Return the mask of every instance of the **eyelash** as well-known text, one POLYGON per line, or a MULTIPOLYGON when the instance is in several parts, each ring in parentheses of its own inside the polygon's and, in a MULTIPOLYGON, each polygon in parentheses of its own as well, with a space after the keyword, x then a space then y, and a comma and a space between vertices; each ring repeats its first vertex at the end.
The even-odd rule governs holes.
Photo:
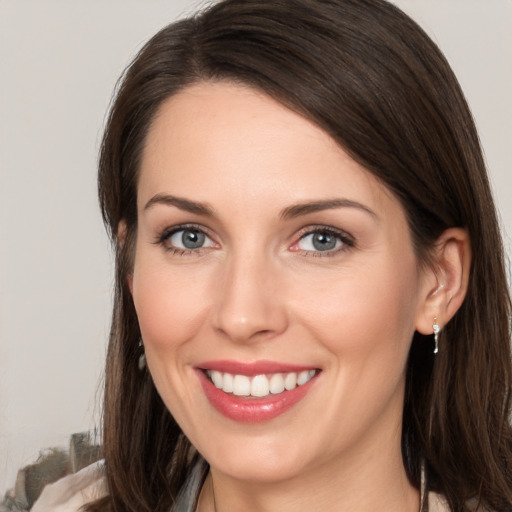
MULTIPOLYGON (((331 257, 355 247, 355 240, 351 235, 344 231, 330 227, 324 226, 309 226, 303 229, 298 239, 292 246, 296 246, 308 236, 316 234, 321 234, 337 238, 341 242, 341 246, 332 250, 320 251, 316 251, 297 249, 293 249, 293 251, 299 253, 303 256, 308 257, 331 257)), ((186 224, 167 228, 157 235, 154 244, 162 246, 164 250, 178 256, 197 255, 202 255, 204 247, 193 249, 184 249, 168 245, 168 241, 173 235, 182 231, 187 231, 196 232, 204 235, 212 241, 212 238, 207 230, 202 226, 194 224, 186 224)))

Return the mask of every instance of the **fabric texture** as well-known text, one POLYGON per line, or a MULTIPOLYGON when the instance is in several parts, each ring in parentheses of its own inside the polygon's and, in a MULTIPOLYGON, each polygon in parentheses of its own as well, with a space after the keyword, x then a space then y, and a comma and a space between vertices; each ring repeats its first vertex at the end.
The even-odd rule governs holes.
POLYGON ((83 469, 77 473, 69 475, 52 484, 46 486, 38 499, 32 507, 31 512, 78 512, 82 506, 107 494, 107 490, 106 481, 104 475, 104 461, 98 461, 83 469))

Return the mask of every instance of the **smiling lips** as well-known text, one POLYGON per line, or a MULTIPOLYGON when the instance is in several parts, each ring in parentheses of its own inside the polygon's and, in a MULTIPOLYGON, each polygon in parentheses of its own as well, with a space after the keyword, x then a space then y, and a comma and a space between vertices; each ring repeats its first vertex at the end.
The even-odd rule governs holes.
POLYGON ((228 418, 237 421, 254 423, 269 420, 283 413, 299 402, 307 394, 321 370, 314 368, 299 367, 270 362, 243 363, 223 361, 201 364, 197 371, 200 381, 207 398, 216 410, 228 418))

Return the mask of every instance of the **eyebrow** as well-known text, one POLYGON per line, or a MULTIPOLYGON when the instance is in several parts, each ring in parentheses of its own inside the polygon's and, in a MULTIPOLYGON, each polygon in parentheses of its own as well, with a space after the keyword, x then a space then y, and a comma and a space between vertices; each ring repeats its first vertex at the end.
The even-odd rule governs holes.
POLYGON ((281 211, 280 216, 283 219, 290 219, 314 213, 325 210, 341 208, 355 208, 367 213, 377 220, 378 218, 377 214, 372 210, 359 202, 343 198, 341 199, 335 199, 312 201, 301 203, 287 207, 281 211))
POLYGON ((157 194, 148 201, 144 207, 144 212, 156 205, 161 204, 159 205, 173 206, 185 211, 195 214, 212 217, 214 213, 213 209, 208 204, 189 200, 189 199, 182 198, 166 194, 157 194))
MULTIPOLYGON (((378 219, 377 214, 371 209, 359 202, 342 198, 344 199, 336 199, 309 201, 289 206, 283 209, 280 213, 280 218, 286 220, 314 213, 325 210, 341 208, 355 208, 367 213, 375 219, 378 219)), ((144 207, 144 212, 156 205, 173 206, 184 211, 199 215, 210 217, 214 217, 214 211, 212 207, 207 204, 167 194, 157 194, 150 199, 144 207)))

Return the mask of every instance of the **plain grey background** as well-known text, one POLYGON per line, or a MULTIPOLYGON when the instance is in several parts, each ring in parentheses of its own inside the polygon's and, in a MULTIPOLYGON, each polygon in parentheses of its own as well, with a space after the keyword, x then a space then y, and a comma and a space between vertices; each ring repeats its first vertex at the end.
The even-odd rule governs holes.
MULTIPOLYGON (((105 114, 117 78, 141 44, 165 24, 205 3, 200 0, 0 0, 0 495, 13 484, 18 468, 35 460, 41 447, 66 446, 71 433, 93 428, 99 420, 101 377, 110 317, 112 266, 109 246, 98 212, 95 177, 96 158, 105 114)), ((395 1, 427 30, 445 53, 462 85, 478 125, 504 230, 507 249, 511 254, 512 218, 512 149, 512 0, 399 0, 395 1)))

